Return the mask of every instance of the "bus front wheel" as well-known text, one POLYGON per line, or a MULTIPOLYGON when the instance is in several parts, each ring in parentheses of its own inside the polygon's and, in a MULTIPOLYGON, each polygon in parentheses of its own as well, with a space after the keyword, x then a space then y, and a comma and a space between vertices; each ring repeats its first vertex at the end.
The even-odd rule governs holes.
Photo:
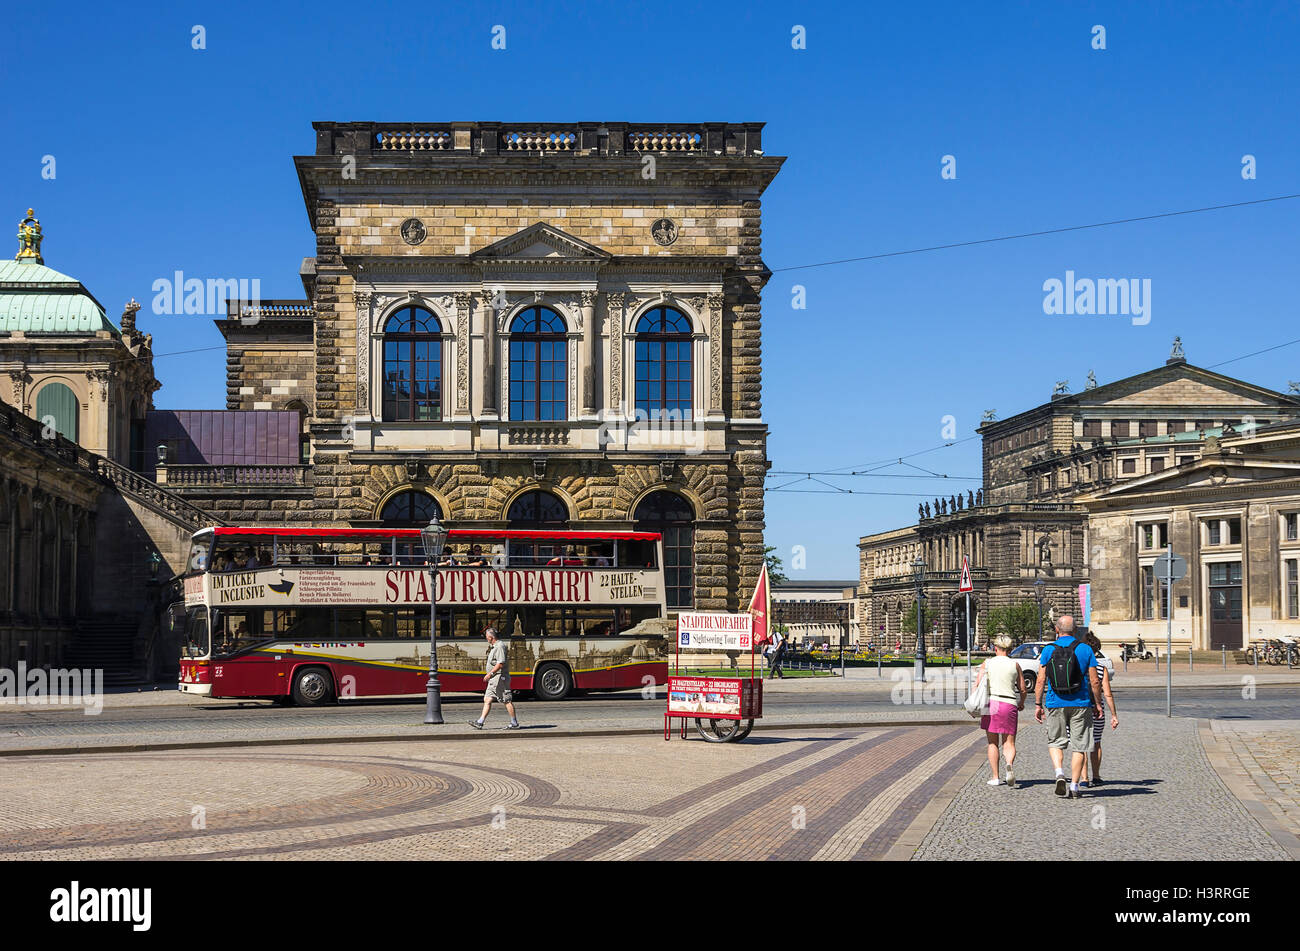
POLYGON ((326 668, 302 668, 295 674, 292 689, 293 701, 300 706, 320 706, 333 700, 334 692, 332 677, 326 668))
POLYGON ((548 664, 539 669, 534 677, 534 692, 538 699, 545 700, 562 700, 572 691, 572 677, 569 671, 565 666, 558 664, 548 664))

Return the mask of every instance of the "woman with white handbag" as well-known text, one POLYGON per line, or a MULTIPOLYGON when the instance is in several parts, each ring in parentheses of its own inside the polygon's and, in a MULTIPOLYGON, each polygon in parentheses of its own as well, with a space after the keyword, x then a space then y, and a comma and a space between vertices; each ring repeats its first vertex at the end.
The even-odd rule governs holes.
POLYGON ((978 710, 984 706, 983 698, 987 696, 987 707, 980 719, 980 728, 985 731, 988 743, 988 756, 993 775, 987 784, 992 787, 1004 784, 999 774, 999 747, 1003 752, 1007 765, 1005 782, 1011 789, 1015 787, 1013 763, 1016 755, 1015 740, 1018 729, 1018 712, 1024 709, 1026 695, 1020 665, 1006 655, 1013 645, 1012 639, 1004 633, 999 633, 993 640, 995 656, 982 663, 972 694, 966 702, 966 709, 973 714, 972 705, 978 710))

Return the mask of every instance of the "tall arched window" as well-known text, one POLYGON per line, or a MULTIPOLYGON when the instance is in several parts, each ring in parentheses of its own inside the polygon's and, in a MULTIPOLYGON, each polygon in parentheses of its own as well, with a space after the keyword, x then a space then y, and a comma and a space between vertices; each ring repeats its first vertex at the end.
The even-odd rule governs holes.
POLYGON ((695 513, 690 503, 680 495, 667 491, 657 491, 645 497, 638 505, 634 513, 635 531, 659 532, 663 538, 665 589, 667 605, 670 609, 690 608, 693 604, 694 530, 695 513))
POLYGON ((510 420, 567 420, 567 350, 566 325, 558 313, 546 307, 536 306, 522 311, 511 324, 509 349, 510 359, 510 420))
POLYGON ((55 381, 47 384, 38 392, 36 400, 36 418, 44 424, 47 418, 52 418, 54 427, 58 433, 71 441, 76 442, 78 438, 78 404, 76 396, 70 388, 62 383, 55 381))
MULTIPOLYGON (((508 528, 514 530, 561 530, 568 527, 569 511, 564 501, 552 493, 542 490, 535 490, 520 495, 511 505, 507 513, 508 528)), ((531 541, 512 541, 509 546, 510 564, 544 564, 561 553, 555 545, 531 541)))
POLYGON ((440 420, 442 413, 442 359, 441 326, 437 318, 427 309, 412 305, 395 312, 385 323, 383 343, 384 360, 382 406, 384 421, 417 421, 440 420))
POLYGON ((692 347, 691 326, 687 317, 675 309, 665 306, 651 309, 642 316, 636 325, 635 364, 635 406, 653 420, 665 416, 687 420, 692 419, 692 347))

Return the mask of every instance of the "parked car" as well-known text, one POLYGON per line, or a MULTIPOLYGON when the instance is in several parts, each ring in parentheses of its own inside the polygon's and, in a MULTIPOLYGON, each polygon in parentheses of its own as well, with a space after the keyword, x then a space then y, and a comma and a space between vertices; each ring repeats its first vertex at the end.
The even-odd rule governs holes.
POLYGON ((1019 664, 1021 668, 1023 681, 1027 692, 1033 693, 1041 666, 1039 658, 1044 648, 1050 645, 1051 641, 1024 642, 1009 652, 1008 656, 1019 664))

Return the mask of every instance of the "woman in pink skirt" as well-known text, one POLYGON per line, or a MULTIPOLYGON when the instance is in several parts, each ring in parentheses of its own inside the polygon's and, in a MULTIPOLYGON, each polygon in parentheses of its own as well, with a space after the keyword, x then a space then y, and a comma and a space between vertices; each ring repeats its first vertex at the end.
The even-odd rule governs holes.
POLYGON ((985 661, 981 666, 976 685, 987 675, 989 699, 988 713, 980 718, 980 726, 986 733, 988 744, 988 757, 994 777, 986 783, 992 787, 1004 784, 999 775, 999 744, 1003 747, 1007 767, 1006 784, 1014 789, 1015 781, 1013 765, 1016 753, 1015 740, 1018 728, 1018 711, 1023 710, 1026 700, 1025 689, 1020 665, 1006 655, 1013 645, 1012 639, 1003 632, 994 638, 995 656, 985 661))

